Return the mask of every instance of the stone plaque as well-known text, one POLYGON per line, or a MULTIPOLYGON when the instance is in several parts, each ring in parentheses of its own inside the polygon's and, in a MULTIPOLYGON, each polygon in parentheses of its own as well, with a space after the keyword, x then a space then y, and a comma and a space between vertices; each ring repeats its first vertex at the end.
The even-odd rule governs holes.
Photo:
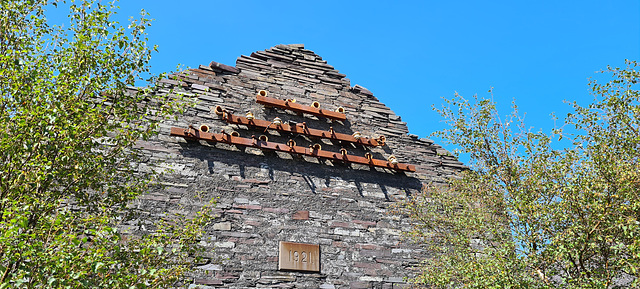
POLYGON ((280 241, 279 250, 279 270, 288 270, 305 271, 320 272, 320 250, 319 245, 297 243, 280 241))

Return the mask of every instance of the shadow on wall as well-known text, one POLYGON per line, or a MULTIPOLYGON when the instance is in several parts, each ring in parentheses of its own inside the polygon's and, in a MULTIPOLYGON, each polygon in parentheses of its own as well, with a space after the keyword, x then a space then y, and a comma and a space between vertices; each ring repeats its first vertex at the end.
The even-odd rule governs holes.
POLYGON ((404 192, 407 197, 413 192, 421 191, 422 185, 419 179, 408 175, 403 172, 398 172, 390 170, 385 170, 358 165, 358 170, 348 165, 336 162, 332 165, 324 163, 329 161, 321 160, 317 163, 295 156, 284 158, 273 152, 266 152, 261 155, 257 155, 245 152, 244 149, 254 149, 241 147, 236 150, 230 150, 211 146, 203 145, 198 141, 188 141, 184 143, 180 143, 182 156, 186 158, 194 158, 207 162, 209 174, 216 174, 215 162, 220 162, 232 166, 238 166, 240 177, 245 178, 245 171, 247 167, 259 168, 266 164, 269 170, 268 177, 274 182, 274 171, 281 171, 300 174, 307 184, 311 193, 316 193, 318 186, 314 181, 312 177, 325 180, 325 187, 329 184, 329 179, 337 177, 345 181, 354 182, 360 195, 364 197, 364 189, 362 185, 367 183, 378 185, 388 201, 391 201, 387 188, 395 188, 404 192))

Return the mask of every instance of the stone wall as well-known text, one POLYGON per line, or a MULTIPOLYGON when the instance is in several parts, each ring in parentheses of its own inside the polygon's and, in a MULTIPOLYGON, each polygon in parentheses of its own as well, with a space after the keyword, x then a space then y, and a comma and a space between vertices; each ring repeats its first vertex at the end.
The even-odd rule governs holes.
POLYGON ((406 124, 368 90, 359 85, 351 86, 350 81, 320 57, 302 45, 279 45, 270 49, 239 57, 234 67, 216 63, 174 74, 175 78, 161 81, 156 88, 156 93, 180 93, 197 100, 197 105, 171 121, 162 123, 160 137, 140 144, 150 162, 141 164, 140 170, 146 170, 156 161, 161 161, 160 169, 167 169, 161 187, 142 198, 137 205, 155 216, 176 212, 189 215, 203 205, 197 197, 219 197, 216 212, 218 217, 207 230, 207 236, 200 243, 208 249, 210 264, 197 264, 192 287, 266 288, 405 288, 404 278, 413 275, 413 269, 427 254, 418 247, 401 242, 401 233, 408 229, 408 220, 389 214, 390 205, 421 189, 422 183, 440 182, 465 167, 446 151, 431 141, 409 134, 406 124), (270 141, 285 143, 291 138, 301 147, 320 142, 323 150, 338 152, 344 146, 350 154, 362 156, 369 151, 378 159, 385 159, 393 153, 400 162, 416 165, 416 173, 407 173, 355 164, 351 165, 308 157, 202 141, 194 141, 168 135, 171 127, 196 127, 207 124, 213 132, 236 131, 243 137, 266 134, 270 141), (335 143, 326 140, 253 129, 224 122, 212 110, 218 105, 237 115, 252 111, 256 118, 270 120, 277 116, 290 123, 306 122, 309 127, 351 134, 356 131, 370 137, 387 136, 386 146, 371 148, 335 143), (319 244, 321 253, 321 271, 310 273, 278 270, 278 250, 280 241, 319 244), (341 122, 263 106, 256 103, 255 96, 259 90, 267 90, 271 98, 296 99, 297 103, 308 105, 317 100, 323 108, 332 110, 340 106, 346 109, 347 121, 341 122))

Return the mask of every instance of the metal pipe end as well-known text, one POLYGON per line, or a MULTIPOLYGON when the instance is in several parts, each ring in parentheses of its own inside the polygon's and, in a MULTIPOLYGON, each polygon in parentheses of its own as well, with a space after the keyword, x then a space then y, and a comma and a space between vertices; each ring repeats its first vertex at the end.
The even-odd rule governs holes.
POLYGON ((386 143, 386 137, 384 135, 380 135, 378 138, 378 142, 380 143, 380 146, 384 146, 386 143))
POLYGON ((389 163, 393 164, 391 165, 396 165, 398 164, 398 160, 397 159, 394 155, 390 155, 388 158, 389 163))
POLYGON ((354 132, 352 136, 357 140, 361 139, 362 138, 362 134, 358 131, 354 132))
POLYGON ((223 115, 224 113, 224 109, 219 105, 217 105, 214 110, 215 114, 219 115, 223 115))
POLYGON ((364 157, 365 155, 365 159, 366 158, 370 161, 372 160, 373 156, 370 152, 366 152, 368 153, 365 153, 364 157))

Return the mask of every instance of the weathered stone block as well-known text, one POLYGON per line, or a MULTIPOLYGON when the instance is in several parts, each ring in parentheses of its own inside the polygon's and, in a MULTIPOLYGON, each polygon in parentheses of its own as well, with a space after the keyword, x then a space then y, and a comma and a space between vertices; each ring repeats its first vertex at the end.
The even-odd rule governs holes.
POLYGON ((309 218, 309 211, 297 211, 292 217, 292 219, 297 220, 308 220, 309 218))
POLYGON ((350 282, 349 286, 351 286, 348 288, 355 289, 362 289, 373 288, 371 284, 369 282, 363 281, 352 281, 354 282, 350 282))
POLYGON ((216 230, 228 231, 231 230, 231 223, 229 222, 224 222, 222 223, 216 223, 213 225, 213 229, 216 230))
POLYGON ((235 247, 235 243, 233 242, 215 242, 214 245, 215 247, 226 248, 233 248, 235 247))

